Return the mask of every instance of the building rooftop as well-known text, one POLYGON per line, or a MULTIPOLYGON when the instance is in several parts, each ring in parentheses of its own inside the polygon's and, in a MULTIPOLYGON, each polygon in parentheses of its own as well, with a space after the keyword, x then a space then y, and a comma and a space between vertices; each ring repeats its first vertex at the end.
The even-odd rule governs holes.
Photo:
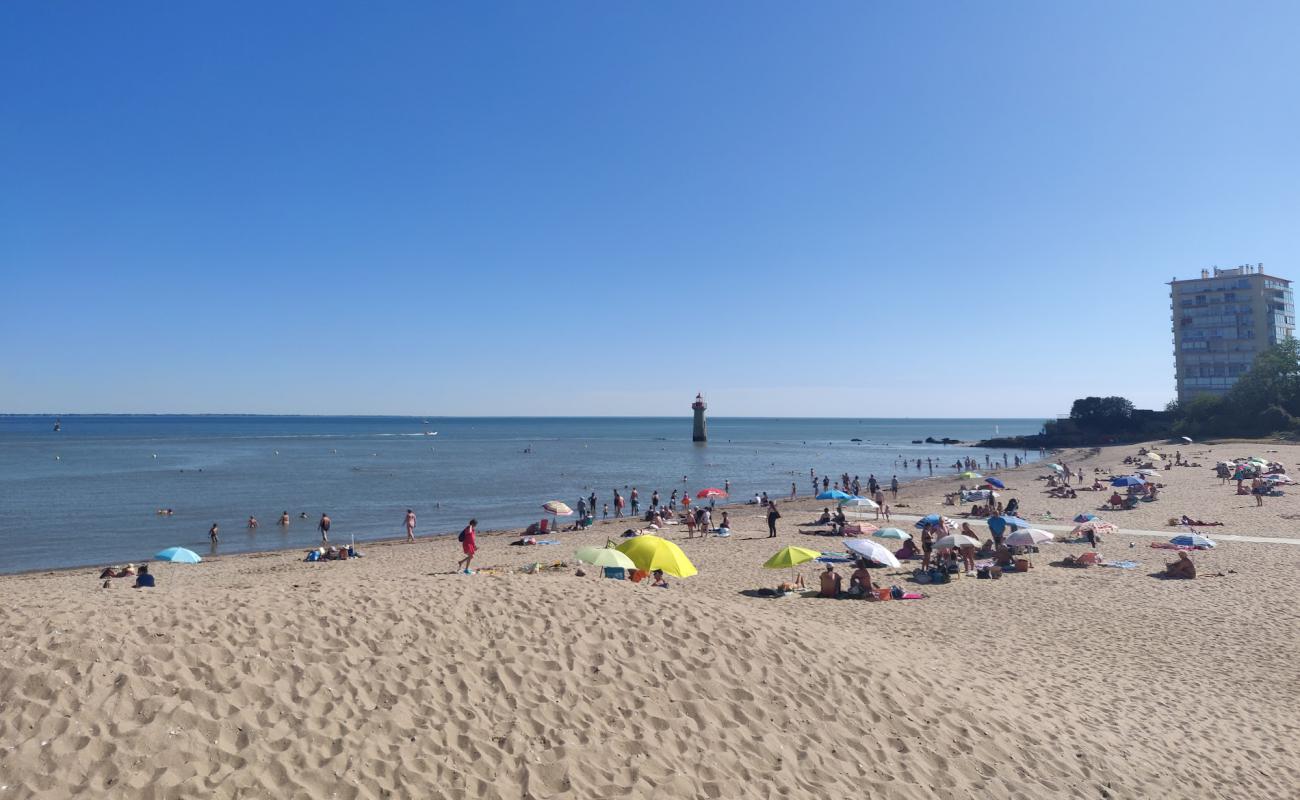
POLYGON ((1263 262, 1254 265, 1249 264, 1228 268, 1213 267, 1208 269, 1202 269, 1199 277, 1185 279, 1171 278, 1170 285, 1227 277, 1258 276, 1269 278, 1290 285, 1291 281, 1277 276, 1269 275, 1263 271, 1263 262))

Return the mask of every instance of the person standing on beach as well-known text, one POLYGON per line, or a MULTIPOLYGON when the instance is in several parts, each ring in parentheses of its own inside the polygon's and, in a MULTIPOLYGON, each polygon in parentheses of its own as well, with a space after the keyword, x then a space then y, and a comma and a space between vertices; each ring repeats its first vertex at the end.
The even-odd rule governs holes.
POLYGON ((412 509, 408 508, 405 515, 405 525, 407 540, 409 542, 415 542, 414 532, 416 525, 416 514, 412 509))
POLYGON ((790 499, 792 501, 796 499, 797 495, 797 486, 795 482, 792 482, 791 492, 790 499))
POLYGON ((633 516, 639 516, 639 494, 636 487, 632 487, 630 494, 631 512, 633 516))
POLYGON ((597 512, 597 496, 593 489, 588 499, 588 506, 592 517, 594 518, 597 512))
POLYGON ((767 520, 769 531, 769 538, 776 538, 777 534, 776 527, 777 521, 781 516, 775 502, 771 502, 768 507, 767 520))
POLYGON ((219 543, 219 530, 217 522, 214 522, 210 528, 209 533, 211 544, 215 546, 219 543))
POLYGON ((828 476, 823 476, 822 483, 822 492, 829 491, 830 480, 828 476))
POLYGON ((476 544, 476 531, 477 519, 471 519, 468 524, 461 532, 458 537, 461 544, 464 556, 457 564, 463 574, 473 575, 470 565, 477 549, 476 544))
POLYGON ((603 504, 602 519, 608 519, 609 515, 609 503, 603 504))
POLYGON ((877 486, 874 492, 873 499, 877 506, 876 511, 876 520, 880 519, 883 507, 885 509, 885 501, 883 491, 877 486))
POLYGON ((321 534, 322 543, 329 543, 328 535, 331 525, 331 521, 329 517, 326 513, 322 513, 320 521, 318 523, 318 530, 321 534))
POLYGON ((615 518, 621 518, 623 515, 624 500, 621 494, 620 494, 616 488, 613 492, 614 496, 615 518))
POLYGON ((895 474, 891 479, 891 491, 892 497, 896 500, 898 492, 899 487, 899 483, 895 474))
POLYGON ((658 511, 660 503, 660 496, 657 489, 652 492, 651 503, 651 511, 658 511))
POLYGON ((675 488, 671 493, 668 506, 670 511, 676 511, 678 492, 675 488))

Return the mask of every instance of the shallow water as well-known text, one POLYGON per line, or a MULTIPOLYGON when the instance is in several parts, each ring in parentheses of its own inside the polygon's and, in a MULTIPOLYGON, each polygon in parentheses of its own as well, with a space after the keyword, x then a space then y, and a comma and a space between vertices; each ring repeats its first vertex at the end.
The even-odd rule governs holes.
POLYGON ((753 419, 710 419, 708 444, 691 443, 691 418, 426 418, 360 417, 161 416, 75 416, 62 418, 62 432, 53 433, 54 418, 45 416, 0 416, 0 572, 143 560, 164 547, 180 545, 208 554, 208 526, 220 524, 222 553, 313 546, 319 539, 315 526, 322 510, 331 514, 335 542, 400 536, 406 507, 419 514, 418 535, 458 531, 472 515, 486 529, 520 525, 543 517, 539 504, 557 498, 573 506, 594 489, 601 505, 637 486, 645 509, 655 488, 663 494, 732 483, 732 502, 742 502, 760 491, 787 497, 793 479, 802 495, 810 491, 809 468, 825 474, 909 480, 931 473, 897 466, 899 459, 936 458, 935 474, 954 472, 946 466, 965 454, 984 460, 985 450, 910 443, 928 436, 966 440, 1039 431, 1042 420, 753 419), (274 524, 283 510, 293 518, 287 530, 274 524), (250 513, 262 523, 255 533, 245 527, 250 513), (158 508, 173 508, 174 516, 157 516, 158 508))

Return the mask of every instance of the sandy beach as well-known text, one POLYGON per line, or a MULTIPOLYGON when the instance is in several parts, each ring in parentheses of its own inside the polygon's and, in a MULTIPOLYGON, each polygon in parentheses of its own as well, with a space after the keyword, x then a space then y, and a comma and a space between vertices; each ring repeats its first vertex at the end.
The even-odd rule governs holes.
MULTIPOLYGON (((459 548, 454 536, 367 545, 364 559, 303 564, 301 551, 212 558, 199 565, 156 565, 156 589, 101 588, 97 569, 0 577, 4 623, 0 635, 0 798, 123 797, 779 798, 820 797, 925 798, 1294 798, 1300 782, 1300 729, 1289 695, 1300 679, 1295 579, 1300 575, 1300 489, 1257 507, 1211 474, 1217 459, 1261 454, 1300 473, 1300 446, 1252 441, 1173 448, 1201 466, 1165 469, 1161 499, 1128 512, 1096 512, 1110 492, 1082 493, 1076 501, 1045 498, 1042 465, 997 472, 1034 524, 1065 524, 1080 511, 1094 511, 1122 529, 1099 546, 1104 558, 1139 561, 1139 569, 1054 567, 1052 562, 1087 545, 1045 544, 1028 573, 928 587, 909 583, 910 569, 878 571, 878 581, 927 593, 924 600, 875 602, 753 595, 789 576, 760 566, 784 544, 838 552, 838 539, 799 531, 826 504, 809 499, 783 504, 779 538, 770 540, 755 506, 732 506, 734 536, 688 539, 681 525, 668 529, 700 571, 664 589, 574 574, 574 549, 616 538, 629 524, 611 520, 549 546, 511 546, 519 532, 479 536, 478 575, 455 574, 459 548), (1226 524, 1200 533, 1295 539, 1296 544, 1225 541, 1214 551, 1193 553, 1202 577, 1184 582, 1153 577, 1173 555, 1124 529, 1185 532, 1165 523, 1181 514, 1226 524), (534 562, 569 566, 527 575, 520 568, 534 562)), ((960 512, 942 501, 960 482, 946 477, 907 485, 893 506, 899 515, 960 512)), ((1126 446, 1056 456, 1076 470, 1122 473, 1126 446)))

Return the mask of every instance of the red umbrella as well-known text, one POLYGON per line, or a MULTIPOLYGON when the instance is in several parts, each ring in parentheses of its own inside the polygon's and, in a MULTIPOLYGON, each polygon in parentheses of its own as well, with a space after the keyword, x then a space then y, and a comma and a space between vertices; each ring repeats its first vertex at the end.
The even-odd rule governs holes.
POLYGON ((696 495, 697 498, 702 499, 711 499, 727 497, 727 493, 721 489, 715 488, 707 488, 699 491, 696 495))

